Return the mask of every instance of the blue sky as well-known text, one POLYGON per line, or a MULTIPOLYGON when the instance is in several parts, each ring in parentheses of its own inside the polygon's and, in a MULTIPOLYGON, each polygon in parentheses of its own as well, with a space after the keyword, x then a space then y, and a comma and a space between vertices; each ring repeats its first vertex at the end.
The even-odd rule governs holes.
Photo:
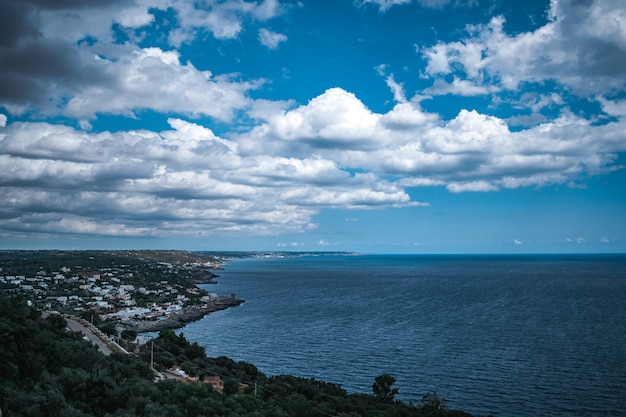
POLYGON ((479 253, 626 252, 626 6, 621 0, 486 1, 472 0, 202 0, 4 0, 0 10, 0 248, 166 248, 200 250, 361 251, 387 253, 479 253))

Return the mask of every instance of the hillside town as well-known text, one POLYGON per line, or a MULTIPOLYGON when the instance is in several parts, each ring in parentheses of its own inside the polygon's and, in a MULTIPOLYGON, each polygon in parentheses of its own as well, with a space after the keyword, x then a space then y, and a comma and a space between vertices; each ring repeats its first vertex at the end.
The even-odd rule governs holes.
POLYGON ((224 265, 224 260, 218 257, 197 253, 177 251, 0 251, 0 289, 7 292, 18 293, 25 298, 29 305, 34 305, 44 311, 56 311, 89 319, 113 323, 118 327, 141 332, 180 327, 186 322, 198 319, 211 312, 238 305, 242 302, 234 294, 220 296, 200 288, 196 284, 212 284, 217 276, 212 272, 224 265))

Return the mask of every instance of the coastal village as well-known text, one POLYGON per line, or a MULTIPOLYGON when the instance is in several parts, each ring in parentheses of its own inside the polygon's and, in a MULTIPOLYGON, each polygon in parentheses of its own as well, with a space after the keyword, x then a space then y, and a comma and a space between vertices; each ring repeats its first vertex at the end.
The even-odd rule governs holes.
POLYGON ((177 251, 0 251, 0 289, 22 295, 28 303, 44 311, 51 311, 78 316, 93 321, 108 323, 116 328, 141 332, 180 327, 187 322, 199 319, 211 312, 242 304, 235 294, 221 296, 202 289, 196 284, 212 284, 217 276, 212 272, 224 265, 224 259, 214 256, 200 253, 177 251))

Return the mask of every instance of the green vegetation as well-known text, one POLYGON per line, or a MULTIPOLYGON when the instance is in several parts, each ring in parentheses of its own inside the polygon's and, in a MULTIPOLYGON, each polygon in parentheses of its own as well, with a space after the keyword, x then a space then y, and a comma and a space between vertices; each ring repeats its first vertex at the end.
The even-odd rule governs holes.
POLYGON ((384 402, 393 402, 395 395, 399 392, 398 388, 392 388, 396 381, 394 377, 388 374, 383 374, 376 377, 374 382, 372 386, 372 390, 375 396, 380 400, 384 402))
POLYGON ((381 416, 470 416, 466 413, 445 409, 445 399, 429 393, 420 405, 415 406, 394 400, 393 377, 381 376, 375 382, 374 395, 348 393, 338 385, 315 380, 284 375, 267 377, 252 364, 234 361, 225 357, 207 358, 202 347, 169 330, 161 331, 159 337, 143 346, 137 355, 112 354, 106 358, 79 335, 68 331, 64 320, 59 314, 42 318, 39 311, 27 305, 25 298, 3 295, 0 300, 0 414, 4 417, 128 417, 137 416, 172 417, 195 416, 303 417, 314 416, 372 417, 381 416), (187 378, 175 378, 168 371, 174 368, 187 378), (167 379, 160 379, 158 375, 168 375, 167 379))

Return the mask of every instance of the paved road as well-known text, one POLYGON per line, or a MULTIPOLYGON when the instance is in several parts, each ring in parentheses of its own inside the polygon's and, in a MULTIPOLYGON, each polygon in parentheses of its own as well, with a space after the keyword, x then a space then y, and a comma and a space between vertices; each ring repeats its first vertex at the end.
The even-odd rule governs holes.
POLYGON ((100 350, 100 352, 107 356, 111 354, 112 350, 95 334, 86 327, 80 323, 72 319, 66 317, 67 326, 71 331, 76 332, 80 332, 93 344, 100 350))

